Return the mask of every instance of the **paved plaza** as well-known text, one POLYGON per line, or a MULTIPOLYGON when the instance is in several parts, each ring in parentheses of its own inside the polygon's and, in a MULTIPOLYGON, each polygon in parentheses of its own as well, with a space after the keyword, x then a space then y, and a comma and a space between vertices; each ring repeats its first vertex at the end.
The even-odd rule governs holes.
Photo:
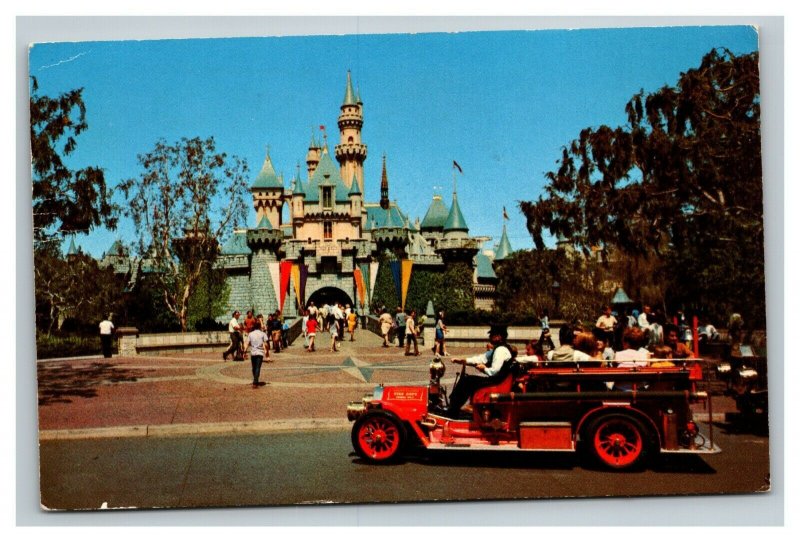
MULTIPOLYGON (((346 418, 346 403, 359 399, 379 384, 425 385, 428 381, 428 364, 432 356, 429 347, 420 344, 421 356, 408 356, 398 347, 383 348, 380 337, 360 329, 354 342, 343 341, 339 352, 329 352, 330 339, 327 333, 318 334, 318 350, 312 353, 306 352, 300 338, 286 350, 271 354, 271 362, 263 365, 260 379, 268 385, 253 389, 250 362, 222 362, 221 352, 209 353, 103 358, 99 356, 68 359, 38 361, 39 415, 40 438, 44 440, 70 438, 99 438, 196 434, 254 433, 311 429, 347 429, 350 425, 346 418)), ((713 419, 720 420, 735 407, 728 398, 715 398, 713 419)), ((476 353, 476 349, 451 347, 450 354, 463 357, 476 353)), ((448 363, 444 381, 450 385, 459 367, 448 363)), ((707 418, 707 413, 700 411, 697 418, 707 418)))
MULTIPOLYGON (((262 365, 261 378, 267 385, 254 390, 250 362, 222 362, 221 352, 209 353, 103 358, 99 356, 69 359, 38 361, 39 395, 39 426, 41 439, 199 433, 256 432, 320 427, 343 428, 349 426, 345 412, 347 401, 358 400, 380 383, 424 385, 428 382, 428 364, 432 356, 430 350, 421 345, 421 356, 404 356, 404 350, 397 347, 383 348, 381 337, 360 329, 354 342, 343 340, 339 352, 330 352, 330 335, 319 333, 316 353, 304 351, 301 338, 279 353, 271 353, 270 362, 262 365)), ((457 367, 451 366, 447 375, 451 380, 457 367)), ((454 354, 469 354, 467 350, 453 349, 454 354)))

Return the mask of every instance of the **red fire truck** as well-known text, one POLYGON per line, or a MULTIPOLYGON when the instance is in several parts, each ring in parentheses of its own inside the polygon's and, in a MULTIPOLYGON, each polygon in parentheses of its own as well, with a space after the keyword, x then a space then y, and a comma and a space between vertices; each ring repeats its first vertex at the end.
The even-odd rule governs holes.
POLYGON ((347 411, 348 419, 355 422, 350 436, 357 455, 370 462, 381 463, 395 460, 413 444, 431 450, 511 450, 523 452, 550 451, 580 452, 601 466, 614 470, 638 469, 659 453, 709 454, 721 451, 713 442, 713 427, 709 425, 709 438, 702 434, 692 417, 691 404, 703 402, 711 415, 710 395, 701 388, 704 381, 701 360, 676 360, 676 366, 660 367, 648 366, 624 368, 552 363, 513 364, 507 375, 499 384, 477 390, 471 398, 470 406, 457 420, 446 416, 447 391, 441 380, 445 370, 441 360, 435 358, 430 365, 431 379, 428 386, 379 386, 359 401, 349 403, 347 411))

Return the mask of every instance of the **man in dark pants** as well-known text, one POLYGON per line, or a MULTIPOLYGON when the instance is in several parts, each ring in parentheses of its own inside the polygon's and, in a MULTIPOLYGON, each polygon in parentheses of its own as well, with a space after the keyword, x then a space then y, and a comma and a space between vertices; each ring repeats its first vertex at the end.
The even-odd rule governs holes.
POLYGON ((397 307, 396 320, 397 327, 398 347, 403 348, 406 332, 406 320, 407 316, 401 307, 397 307))
POLYGON ((234 361, 242 361, 243 359, 240 354, 242 337, 240 332, 241 328, 238 320, 240 316, 240 311, 234 311, 230 323, 229 321, 228 329, 230 336, 231 344, 227 350, 223 354, 223 360, 227 361, 227 356, 232 354, 234 361))
POLYGON ((104 358, 112 358, 112 345, 114 326, 111 320, 111 315, 109 315, 108 319, 104 320, 99 324, 102 351, 104 358))
POLYGON ((463 375, 454 388, 449 399, 449 406, 446 412, 447 416, 454 418, 459 415, 461 408, 478 389, 499 383, 507 376, 513 356, 511 348, 507 344, 507 326, 494 325, 490 327, 489 336, 492 350, 482 354, 466 359, 452 359, 453 363, 472 366, 481 371, 484 375, 463 375))

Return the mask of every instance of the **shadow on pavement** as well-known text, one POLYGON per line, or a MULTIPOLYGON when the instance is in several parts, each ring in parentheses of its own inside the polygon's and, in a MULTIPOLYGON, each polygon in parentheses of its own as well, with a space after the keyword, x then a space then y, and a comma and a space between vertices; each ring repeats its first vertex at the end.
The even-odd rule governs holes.
POLYGON ((39 398, 38 402, 40 406, 57 403, 67 403, 72 402, 72 397, 88 398, 97 396, 97 388, 104 382, 132 382, 144 376, 144 372, 135 370, 121 368, 111 363, 93 363, 88 366, 74 366, 64 363, 39 364, 38 370, 39 398))

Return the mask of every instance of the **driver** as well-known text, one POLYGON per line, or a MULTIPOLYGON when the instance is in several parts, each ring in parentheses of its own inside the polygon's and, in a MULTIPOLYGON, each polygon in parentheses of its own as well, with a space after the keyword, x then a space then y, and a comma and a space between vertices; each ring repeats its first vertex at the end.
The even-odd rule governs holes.
POLYGON ((506 342, 508 334, 506 326, 492 325, 489 332, 489 339, 493 349, 485 353, 465 359, 452 359, 453 363, 473 366, 484 374, 482 375, 464 375, 458 381, 451 394, 449 401, 449 406, 445 414, 449 417, 456 417, 460 412, 461 407, 465 404, 475 391, 481 388, 497 384, 507 376, 511 361, 513 357, 512 350, 506 342))

